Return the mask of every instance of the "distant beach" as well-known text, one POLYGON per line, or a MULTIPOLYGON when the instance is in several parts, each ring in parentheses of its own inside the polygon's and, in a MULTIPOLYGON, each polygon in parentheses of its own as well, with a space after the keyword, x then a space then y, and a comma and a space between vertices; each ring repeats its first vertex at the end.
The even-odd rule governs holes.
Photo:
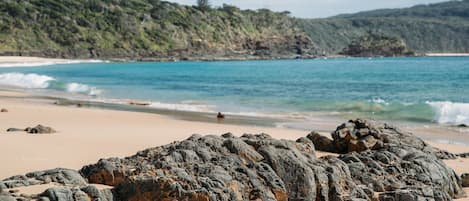
POLYGON ((469 53, 426 53, 425 56, 438 57, 469 57, 469 53))
POLYGON ((46 66, 60 64, 86 63, 93 63, 106 62, 103 60, 96 60, 88 59, 84 60, 72 59, 50 58, 38 57, 16 56, 0 56, 0 68, 22 67, 27 67, 46 66))

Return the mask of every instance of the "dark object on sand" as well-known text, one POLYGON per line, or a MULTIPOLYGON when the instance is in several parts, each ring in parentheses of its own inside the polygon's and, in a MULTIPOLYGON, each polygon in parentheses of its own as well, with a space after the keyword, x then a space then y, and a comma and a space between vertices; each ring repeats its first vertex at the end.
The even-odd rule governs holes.
POLYGON ((26 131, 27 133, 34 134, 48 134, 55 133, 56 131, 50 127, 45 126, 41 125, 37 125, 37 126, 32 128, 30 127, 29 127, 23 130, 26 131))
POLYGON ((217 119, 224 119, 225 117, 225 115, 220 112, 218 112, 217 117, 217 119))
POLYGON ((9 111, 8 110, 4 108, 3 107, 0 111, 0 112, 4 113, 9 111))
POLYGON ((24 129, 13 128, 9 128, 8 130, 7 128, 7 132, 13 132, 24 131, 24 129))
POLYGON ((128 103, 131 105, 142 106, 149 106, 150 104, 151 103, 141 102, 136 102, 132 101, 128 103))
POLYGON ((460 124, 456 127, 465 128, 467 128, 469 126, 465 124, 460 124))
POLYGON ((55 133, 56 131, 50 127, 45 126, 41 125, 37 125, 36 127, 28 127, 24 129, 15 128, 11 128, 7 129, 7 132, 15 132, 24 131, 31 134, 48 134, 55 133))

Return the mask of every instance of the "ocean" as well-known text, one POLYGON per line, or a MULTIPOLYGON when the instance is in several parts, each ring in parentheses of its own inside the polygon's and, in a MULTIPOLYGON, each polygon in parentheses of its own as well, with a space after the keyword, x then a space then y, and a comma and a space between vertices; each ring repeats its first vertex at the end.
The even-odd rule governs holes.
POLYGON ((469 124, 469 57, 412 57, 408 58, 351 58, 294 60, 199 62, 128 62, 124 63, 104 62, 56 64, 48 63, 26 68, 2 63, 4 68, 0 68, 0 85, 20 88, 35 93, 107 103, 128 103, 132 101, 150 103, 147 107, 168 110, 209 113, 222 112, 228 115, 234 115, 256 117, 272 117, 305 122, 326 117, 349 118, 368 118, 386 121, 423 123, 447 125, 469 124))

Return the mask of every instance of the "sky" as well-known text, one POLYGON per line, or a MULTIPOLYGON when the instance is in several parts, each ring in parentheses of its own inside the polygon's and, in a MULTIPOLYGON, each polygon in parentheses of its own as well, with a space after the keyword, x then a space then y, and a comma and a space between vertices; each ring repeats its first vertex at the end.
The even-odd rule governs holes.
MULTIPOLYGON (((387 8, 402 8, 420 4, 425 4, 441 2, 446 0, 211 0, 211 5, 219 6, 224 3, 236 6, 245 9, 253 9, 266 8, 277 11, 284 11, 286 10, 291 12, 293 16, 305 18, 320 18, 333 16, 339 14, 352 13, 369 10, 387 8)), ((194 4, 197 0, 168 0, 170 1, 189 5, 194 4)))

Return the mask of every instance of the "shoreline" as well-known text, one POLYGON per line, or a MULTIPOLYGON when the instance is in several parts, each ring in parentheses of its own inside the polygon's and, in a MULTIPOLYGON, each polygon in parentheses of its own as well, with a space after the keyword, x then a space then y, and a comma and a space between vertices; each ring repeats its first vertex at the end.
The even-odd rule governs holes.
POLYGON ((469 53, 425 53, 424 56, 433 57, 469 57, 469 53))
MULTIPOLYGON (((59 105, 54 105, 54 100, 39 98, 32 99, 26 94, 19 92, 0 90, 0 107, 10 110, 6 113, 0 113, 0 152, 5 153, 16 153, 2 156, 5 162, 12 165, 2 167, 0 173, 1 178, 41 169, 48 169, 60 167, 76 169, 88 164, 95 162, 101 158, 116 157, 123 157, 135 154, 137 151, 185 139, 194 134, 208 134, 219 135, 229 132, 239 136, 245 133, 267 133, 275 138, 293 140, 306 136, 310 131, 318 129, 312 127, 309 131, 286 128, 279 128, 255 125, 219 123, 214 120, 210 122, 185 120, 164 114, 113 110, 104 108, 82 107, 59 105), (7 128, 23 128, 36 125, 41 124, 55 128, 59 133, 48 135, 32 135, 24 133, 6 133, 7 128)), ((426 140, 435 146, 456 153, 469 152, 469 146, 457 144, 444 143, 426 140)), ((465 159, 460 161, 452 161, 452 167, 459 172, 468 172, 466 165, 469 161, 465 159)), ((332 130, 320 132, 328 137, 332 130)), ((330 122, 336 126, 343 122, 330 122)))
POLYGON ((0 56, 0 68, 6 68, 27 67, 50 66, 50 65, 65 64, 88 63, 96 63, 107 62, 106 60, 84 59, 70 59, 56 58, 34 57, 12 56, 0 56))

